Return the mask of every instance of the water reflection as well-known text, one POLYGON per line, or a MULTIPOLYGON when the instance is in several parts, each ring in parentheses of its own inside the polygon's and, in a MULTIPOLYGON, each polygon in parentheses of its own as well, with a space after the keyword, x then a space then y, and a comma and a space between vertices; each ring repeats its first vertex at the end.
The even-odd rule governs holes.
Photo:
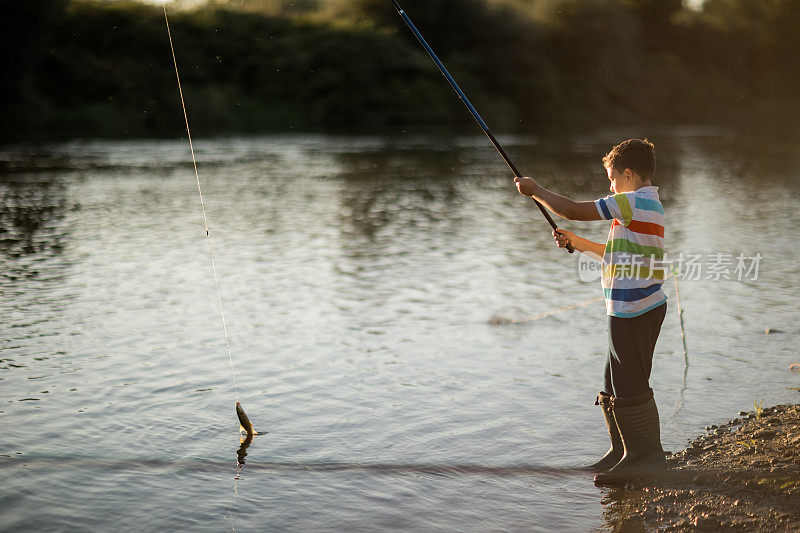
POLYGON ((340 204, 340 225, 345 233, 357 238, 352 251, 356 256, 362 255, 359 249, 364 240, 373 242, 384 234, 403 234, 403 227, 415 227, 447 218, 449 209, 463 200, 463 193, 456 180, 463 175, 464 162, 458 150, 444 147, 411 151, 376 151, 365 154, 341 154, 338 159, 341 169, 341 175, 347 179, 341 181, 340 204))
MULTIPOLYGON (((63 169, 70 164, 68 157, 40 155, 35 151, 23 152, 0 152, 0 292, 4 297, 0 302, 0 316, 3 316, 2 325, 8 328, 2 344, 3 354, 1 369, 27 369, 31 363, 20 358, 31 354, 20 349, 19 343, 37 336, 25 328, 45 330, 50 319, 61 314, 65 306, 66 294, 53 294, 52 289, 62 282, 69 263, 65 253, 70 237, 67 219, 72 206, 63 169)), ((50 348, 36 354, 42 359, 53 356, 50 348)))
POLYGON ((240 445, 237 451, 237 463, 240 467, 245 464, 245 458, 247 455, 247 450, 252 442, 254 434, 248 432, 244 437, 240 437, 240 445))
MULTIPOLYGON (((29 496, 19 511, 34 524, 45 497, 58 509, 77 509, 96 494, 98 477, 112 487, 127 487, 117 501, 100 502, 87 513, 140 521, 144 513, 130 502, 152 501, 145 515, 159 518, 179 497, 186 508, 227 498, 213 482, 232 470, 233 449, 250 482, 274 491, 276 505, 268 511, 254 503, 253 523, 280 506, 287 515, 271 520, 283 527, 310 506, 362 516, 364 512, 399 513, 429 525, 445 513, 452 525, 481 514, 496 530, 553 516, 581 515, 571 530, 590 530, 600 524, 601 505, 590 477, 556 465, 585 463, 591 450, 607 445, 593 407, 580 398, 596 380, 594 355, 604 349, 600 308, 574 309, 528 326, 492 328, 484 324, 495 308, 520 322, 597 296, 598 287, 580 284, 573 264, 558 252, 538 211, 515 193, 507 168, 484 138, 399 143, 309 136, 198 142, 201 173, 240 365, 246 394, 273 402, 276 418, 269 442, 228 441, 175 431, 174 421, 192 432, 197 412, 214 428, 228 420, 229 380, 193 175, 184 142, 78 143, 54 147, 53 156, 19 157, 20 163, 0 164, 0 312, 4 328, 2 386, 8 398, 0 444, 8 450, 51 456, 0 461, 7 483, 25 463, 51 490, 38 500, 29 496), (28 446, 26 432, 32 421, 49 436, 28 446), (223 459, 169 461, 163 450, 186 450, 186 456, 223 459), (304 472, 326 472, 324 485, 304 472), (390 496, 375 500, 376 484, 390 496)), ((684 365, 677 316, 670 314, 661 340, 655 388, 675 413, 662 422, 669 448, 765 391, 779 404, 786 365, 796 361, 797 321, 792 289, 797 285, 796 253, 785 253, 795 230, 799 156, 786 146, 737 148, 742 142, 680 138, 659 140, 659 181, 669 213, 671 251, 737 246, 754 251, 771 246, 770 270, 758 284, 687 284, 681 295, 693 357, 691 374, 684 365), (762 244, 762 219, 778 243, 762 244), (760 318, 784 334, 764 336, 760 318)), ((561 193, 587 200, 608 193, 599 158, 614 142, 591 138, 566 143, 500 139, 521 169, 561 193)), ((0 497, 23 492, 10 485, 0 497)))
MULTIPOLYGON (((563 477, 587 475, 585 469, 532 464, 510 465, 395 463, 301 462, 261 462, 249 463, 247 467, 249 471, 287 472, 292 471, 317 472, 367 472, 386 475, 419 474, 438 476, 450 476, 467 475, 501 477, 532 476, 563 477)), ((55 467, 94 470, 164 470, 190 472, 202 472, 223 471, 231 468, 230 462, 215 460, 123 459, 95 457, 57 457, 49 456, 23 457, 0 458, 0 468, 14 468, 22 465, 34 468, 50 468, 55 467)), ((242 439, 242 444, 237 452, 237 467, 242 466, 247 455, 246 450, 252 442, 252 437, 242 439)))
POLYGON ((31 254, 39 254, 43 257, 60 254, 65 244, 66 237, 62 224, 68 205, 66 194, 66 185, 58 175, 43 175, 31 176, 23 174, 0 174, 0 255, 6 258, 14 258, 31 254))
POLYGON ((639 515, 630 516, 624 512, 632 503, 640 502, 643 503, 647 501, 648 494, 642 490, 619 488, 602 489, 605 492, 601 501, 604 506, 603 515, 604 526, 610 531, 625 533, 635 533, 647 531, 643 517, 639 515))

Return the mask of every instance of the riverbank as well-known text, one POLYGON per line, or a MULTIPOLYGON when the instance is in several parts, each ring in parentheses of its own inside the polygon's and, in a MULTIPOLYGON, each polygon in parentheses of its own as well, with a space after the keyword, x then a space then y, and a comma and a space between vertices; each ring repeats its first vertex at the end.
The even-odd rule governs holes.
POLYGON ((685 450, 668 456, 669 474, 662 479, 637 483, 622 489, 611 489, 604 499, 607 509, 605 518, 612 531, 800 531, 800 404, 766 407, 760 412, 740 412, 739 416, 720 426, 712 425, 707 428, 707 433, 694 439, 685 450))

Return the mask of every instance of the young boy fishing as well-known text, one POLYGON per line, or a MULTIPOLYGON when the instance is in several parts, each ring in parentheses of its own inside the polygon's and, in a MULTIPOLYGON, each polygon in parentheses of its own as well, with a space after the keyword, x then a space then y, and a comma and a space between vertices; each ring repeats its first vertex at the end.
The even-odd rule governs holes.
POLYGON ((612 194, 594 201, 576 202, 547 190, 530 178, 515 178, 518 191, 537 200, 555 214, 570 220, 613 220, 606 243, 593 242, 561 228, 553 232, 557 246, 564 247, 569 243, 578 251, 602 261, 602 284, 607 309, 609 347, 604 370, 604 385, 594 404, 601 406, 611 441, 611 447, 601 459, 587 468, 596 472, 595 483, 614 484, 637 478, 664 467, 665 461, 660 439, 659 417, 649 380, 655 346, 666 311, 666 296, 661 287, 665 276, 661 263, 664 252, 664 215, 657 188, 651 184, 656 165, 654 145, 647 140, 629 139, 614 147, 603 159, 612 194))

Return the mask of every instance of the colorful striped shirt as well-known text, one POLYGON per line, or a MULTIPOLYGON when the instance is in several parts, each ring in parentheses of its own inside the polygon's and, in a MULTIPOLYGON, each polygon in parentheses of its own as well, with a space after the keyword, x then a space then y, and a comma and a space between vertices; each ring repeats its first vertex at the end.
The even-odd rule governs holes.
POLYGON ((602 219, 613 220, 606 244, 602 265, 602 282, 608 315, 625 318, 638 316, 664 303, 667 297, 662 289, 665 272, 662 262, 664 257, 664 214, 656 186, 645 186, 634 191, 611 195, 594 201, 602 219))

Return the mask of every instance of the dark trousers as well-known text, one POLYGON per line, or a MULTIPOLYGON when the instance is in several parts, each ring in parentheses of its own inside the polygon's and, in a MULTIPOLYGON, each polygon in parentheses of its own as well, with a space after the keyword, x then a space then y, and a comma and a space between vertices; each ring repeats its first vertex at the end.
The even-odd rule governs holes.
POLYGON ((608 316, 609 348, 604 370, 604 392, 619 398, 628 398, 647 393, 650 389, 649 384, 653 356, 655 347, 666 312, 667 302, 637 317, 627 318, 608 316))

